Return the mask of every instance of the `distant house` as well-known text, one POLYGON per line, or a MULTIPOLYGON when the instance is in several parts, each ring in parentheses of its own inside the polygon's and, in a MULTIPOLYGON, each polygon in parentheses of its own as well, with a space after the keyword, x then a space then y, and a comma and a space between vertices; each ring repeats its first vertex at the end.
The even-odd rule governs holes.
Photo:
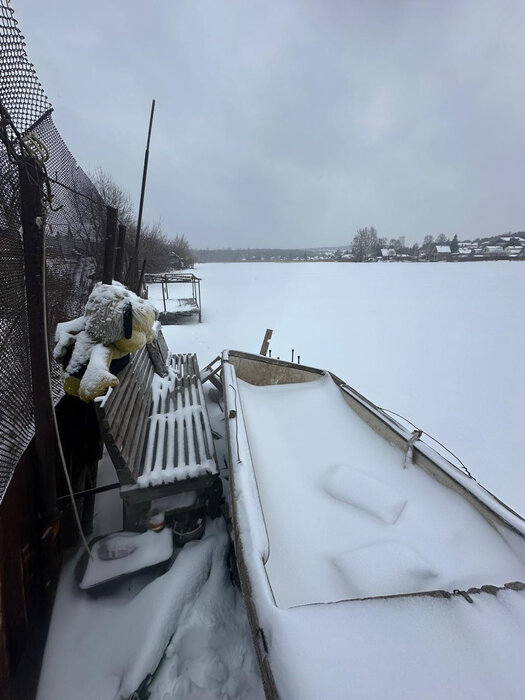
POLYGON ((431 255, 432 259, 436 261, 449 260, 451 255, 451 250, 449 245, 434 245, 432 248, 431 255))
POLYGON ((460 247, 456 252, 452 253, 451 254, 451 259, 458 260, 463 260, 468 258, 471 257, 473 251, 469 248, 464 247, 460 247))
POLYGON ((519 235, 510 235, 506 236, 501 236, 491 242, 495 245, 501 245, 504 249, 509 245, 514 245, 512 246, 521 245, 521 246, 525 245, 525 238, 519 235))
POLYGON ((489 257, 503 257, 504 253, 504 248, 500 245, 487 245, 483 247, 483 255, 489 257))
POLYGON ((396 252, 394 248, 381 248, 381 257, 383 260, 387 260, 392 259, 396 257, 396 252))
POLYGON ((509 245, 504 248, 504 252, 506 256, 511 257, 519 257, 523 254, 524 250, 523 246, 515 246, 509 245))

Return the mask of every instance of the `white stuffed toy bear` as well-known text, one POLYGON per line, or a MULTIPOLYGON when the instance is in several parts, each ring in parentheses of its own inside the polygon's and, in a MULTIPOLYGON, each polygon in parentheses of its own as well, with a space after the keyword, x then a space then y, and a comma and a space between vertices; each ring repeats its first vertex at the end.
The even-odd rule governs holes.
POLYGON ((57 325, 55 340, 54 358, 63 366, 63 382, 66 393, 76 396, 87 402, 106 393, 107 389, 118 384, 118 378, 110 370, 111 363, 124 357, 137 350, 155 338, 154 326, 158 313, 151 303, 139 297, 120 283, 115 282, 111 285, 99 283, 92 292, 86 305, 84 316, 57 325))

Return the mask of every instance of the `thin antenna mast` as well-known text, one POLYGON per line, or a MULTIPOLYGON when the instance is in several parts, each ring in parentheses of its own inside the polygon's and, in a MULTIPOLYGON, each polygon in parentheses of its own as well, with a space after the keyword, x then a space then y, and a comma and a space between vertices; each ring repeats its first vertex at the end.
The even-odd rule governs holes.
POLYGON ((135 261, 134 270, 138 273, 138 254, 140 238, 145 190, 149 156, 149 150, 155 105, 155 99, 153 99, 151 109, 148 132, 146 149, 145 151, 140 200, 137 224, 134 257, 134 263, 135 261))

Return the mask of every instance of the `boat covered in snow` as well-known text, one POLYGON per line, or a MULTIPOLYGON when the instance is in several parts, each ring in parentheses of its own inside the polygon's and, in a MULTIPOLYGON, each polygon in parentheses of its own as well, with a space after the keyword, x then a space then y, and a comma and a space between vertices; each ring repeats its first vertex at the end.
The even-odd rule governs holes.
POLYGON ((222 353, 222 372, 232 495, 234 543, 241 584, 267 696, 303 700, 311 698, 522 698, 525 691, 525 521, 423 440, 422 432, 409 430, 330 372, 232 350, 222 353))

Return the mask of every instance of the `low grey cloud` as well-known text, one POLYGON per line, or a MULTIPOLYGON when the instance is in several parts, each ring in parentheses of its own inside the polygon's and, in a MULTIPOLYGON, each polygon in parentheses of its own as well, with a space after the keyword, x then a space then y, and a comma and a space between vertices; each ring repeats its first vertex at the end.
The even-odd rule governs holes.
POLYGON ((195 247, 340 245, 348 242, 357 228, 373 224, 382 236, 417 240, 441 233, 469 237, 525 228, 523 196, 525 89, 520 75, 525 57, 525 4, 512 1, 458 0, 443 2, 308 0, 186 0, 143 3, 127 0, 76 2, 57 0, 35 3, 12 1, 28 46, 28 53, 55 108, 55 121, 81 166, 88 170, 100 166, 137 200, 151 97, 157 100, 145 213, 146 220, 161 219, 169 235, 185 233, 195 247))

